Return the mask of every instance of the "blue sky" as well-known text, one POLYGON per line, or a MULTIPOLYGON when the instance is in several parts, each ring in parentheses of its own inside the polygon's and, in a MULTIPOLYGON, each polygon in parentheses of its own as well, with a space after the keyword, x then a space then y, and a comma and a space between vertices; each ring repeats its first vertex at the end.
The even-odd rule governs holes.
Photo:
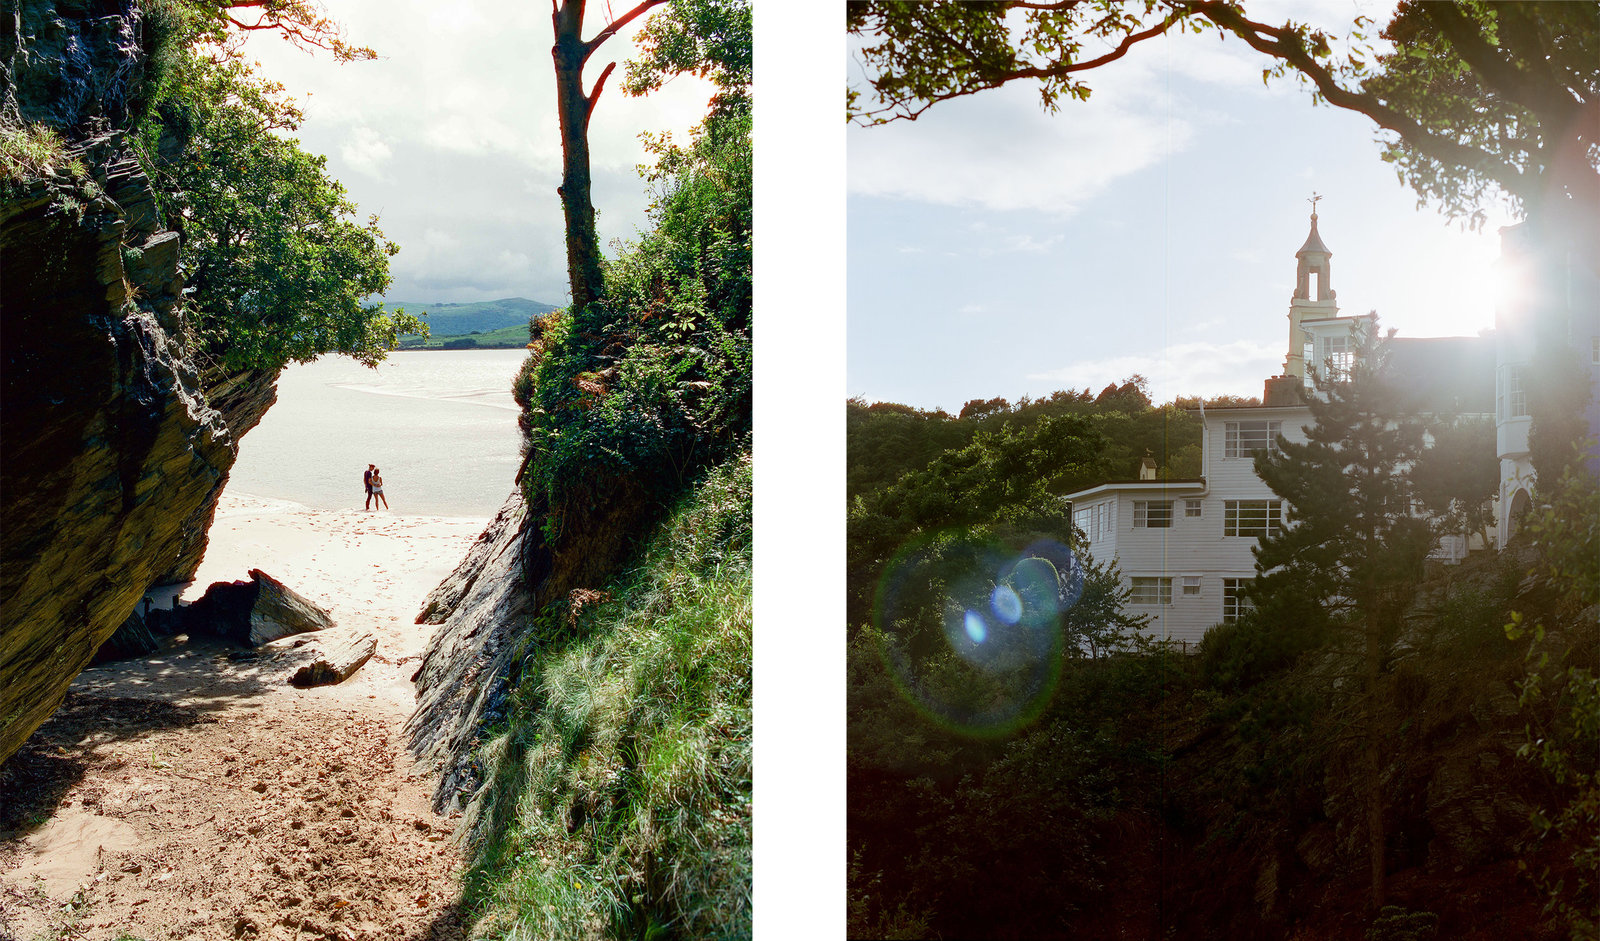
MULTIPOLYGON (((1062 388, 1099 388, 1134 373, 1146 375, 1157 402, 1179 394, 1260 394, 1263 378, 1279 371, 1287 344, 1287 309, 1295 278, 1295 252, 1307 237, 1311 192, 1321 193, 1319 230, 1332 253, 1332 280, 1343 314, 1377 310, 1383 324, 1406 336, 1473 335, 1492 326, 1497 227, 1514 220, 1499 211, 1479 233, 1465 233, 1416 199, 1381 159, 1374 125, 1361 115, 1313 105, 1309 93, 1289 79, 1262 86, 1262 59, 1240 43, 1193 35, 1151 43, 1092 77, 1089 102, 1066 101, 1054 116, 1039 109, 1036 86, 1019 84, 936 106, 916 122, 847 130, 848 394, 953 411, 972 398, 1040 396, 1062 388)), ((1324 3, 1295 11, 1330 25, 1354 15, 1356 3, 1324 3)))

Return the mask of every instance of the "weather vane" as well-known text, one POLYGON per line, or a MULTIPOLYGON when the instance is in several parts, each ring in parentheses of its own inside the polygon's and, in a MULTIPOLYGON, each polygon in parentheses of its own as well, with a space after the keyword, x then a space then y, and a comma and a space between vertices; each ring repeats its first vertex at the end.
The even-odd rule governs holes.
POLYGON ((1325 197, 1313 191, 1313 196, 1307 200, 1312 204, 1312 212, 1314 218, 1316 214, 1317 202, 1321 199, 1325 197))

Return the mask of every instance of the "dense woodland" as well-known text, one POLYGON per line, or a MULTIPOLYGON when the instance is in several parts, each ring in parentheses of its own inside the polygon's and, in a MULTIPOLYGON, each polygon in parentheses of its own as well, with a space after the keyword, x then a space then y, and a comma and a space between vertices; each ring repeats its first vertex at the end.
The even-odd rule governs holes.
MULTIPOLYGON (((1321 516, 1302 489, 1303 514, 1261 557, 1279 575, 1262 583, 1257 612, 1208 634, 1197 656, 1146 639, 1109 567, 1059 548, 1078 545, 1059 491, 1122 475, 1169 407, 1101 411, 1086 394, 1064 393, 1045 401, 1071 404, 1078 414, 1036 414, 1050 405, 994 409, 983 419, 848 402, 853 493, 849 519, 848 754, 851 937, 1285 937, 1566 937, 1594 919, 1594 804, 1596 683, 1599 489, 1577 466, 1519 548, 1447 570, 1423 565, 1432 529, 1397 523, 1371 561, 1335 557, 1342 538, 1326 528, 1360 518, 1357 492, 1328 491, 1321 516), (987 604, 1004 587, 1013 588, 1051 640, 977 660, 950 625, 950 612, 987 604), (1359 574, 1368 562, 1391 574, 1372 606, 1383 613, 1372 682, 1364 682, 1366 612, 1332 601, 1359 594, 1333 574, 1359 574), (1368 811, 1374 779, 1383 817, 1384 907, 1369 910, 1368 811), (861 464, 888 454, 910 455, 897 479, 861 464), (1375 778, 1365 765, 1374 747, 1383 757, 1375 778)), ((1261 471, 1285 491, 1339 480, 1350 448, 1403 460, 1422 429, 1376 381, 1329 391, 1333 404, 1317 412, 1320 443, 1261 471), (1378 412, 1400 421, 1397 439, 1356 441, 1378 412)))

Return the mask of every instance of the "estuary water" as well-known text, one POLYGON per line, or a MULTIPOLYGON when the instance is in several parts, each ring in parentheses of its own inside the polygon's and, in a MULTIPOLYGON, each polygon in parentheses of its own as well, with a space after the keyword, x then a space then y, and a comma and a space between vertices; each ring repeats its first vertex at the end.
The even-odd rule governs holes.
POLYGON ((228 494, 286 501, 319 510, 358 509, 365 503, 361 475, 369 462, 380 468, 391 512, 406 515, 491 517, 512 490, 520 456, 518 410, 509 389, 527 352, 520 350, 394 352, 374 370, 344 357, 328 356, 311 363, 290 365, 279 378, 278 399, 260 424, 243 437, 227 490, 228 494))

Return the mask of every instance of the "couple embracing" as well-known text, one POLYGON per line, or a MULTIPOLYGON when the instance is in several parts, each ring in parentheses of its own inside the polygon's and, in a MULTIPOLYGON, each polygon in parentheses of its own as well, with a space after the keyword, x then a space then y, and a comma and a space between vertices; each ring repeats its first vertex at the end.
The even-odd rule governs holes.
POLYGON ((366 493, 366 510, 371 510, 374 497, 380 502, 383 508, 388 509, 387 501, 384 495, 383 484, 379 469, 374 464, 369 464, 367 469, 364 473, 364 482, 366 493))

